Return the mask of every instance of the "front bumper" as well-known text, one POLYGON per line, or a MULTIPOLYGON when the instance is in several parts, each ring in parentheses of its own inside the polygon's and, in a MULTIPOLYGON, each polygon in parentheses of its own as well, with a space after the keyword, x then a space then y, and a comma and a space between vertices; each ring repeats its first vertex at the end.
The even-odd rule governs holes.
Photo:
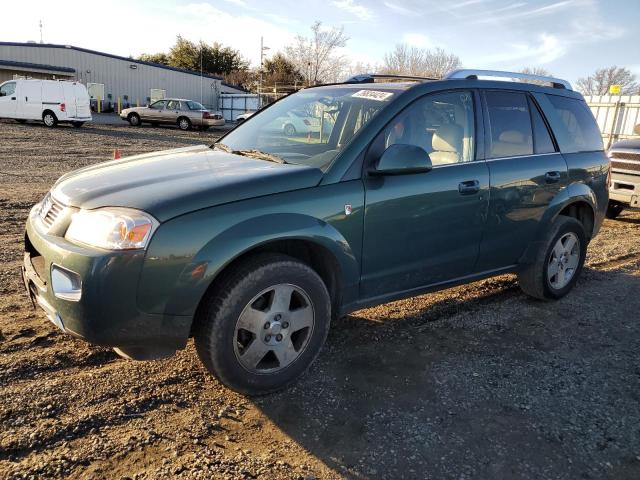
POLYGON ((142 268, 144 257, 144 251, 113 252, 83 247, 66 241, 63 237, 46 234, 36 215, 31 214, 26 224, 25 245, 22 274, 26 289, 34 304, 42 308, 49 319, 61 330, 94 344, 112 347, 135 347, 159 352, 157 357, 166 356, 166 351, 184 348, 190 332, 192 317, 146 313, 139 310, 137 303, 138 282, 142 268), (53 291, 51 271, 56 265, 81 277, 81 294, 75 299, 62 298, 53 291))
POLYGON ((640 208, 640 175, 623 174, 617 172, 613 172, 612 177, 612 184, 609 193, 609 199, 621 203, 622 203, 632 208, 640 208))

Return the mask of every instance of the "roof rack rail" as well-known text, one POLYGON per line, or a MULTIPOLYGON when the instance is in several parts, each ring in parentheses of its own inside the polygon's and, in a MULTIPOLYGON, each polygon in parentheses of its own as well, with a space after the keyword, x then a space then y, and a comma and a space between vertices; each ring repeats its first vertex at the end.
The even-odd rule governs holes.
POLYGON ((417 76, 399 75, 391 74, 360 74, 354 76, 343 82, 344 83, 350 83, 354 84, 361 83, 374 83, 376 79, 387 79, 408 80, 417 81, 438 80, 434 78, 423 77, 417 76))
POLYGON ((492 77, 521 80, 527 82, 540 82, 550 84, 553 88, 573 90, 571 85, 568 81, 554 77, 514 72, 487 70, 462 69, 449 72, 444 79, 477 79, 480 77, 492 77))

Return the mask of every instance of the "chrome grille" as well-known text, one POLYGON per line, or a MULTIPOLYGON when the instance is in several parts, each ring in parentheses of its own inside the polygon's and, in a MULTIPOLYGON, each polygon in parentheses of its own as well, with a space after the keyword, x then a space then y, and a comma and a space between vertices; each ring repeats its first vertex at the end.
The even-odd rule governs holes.
POLYGON ((640 151, 636 152, 620 151, 611 151, 610 154, 611 158, 616 159, 630 160, 640 162, 640 151))
POLYGON ((49 228, 52 226, 64 210, 65 206, 56 201, 49 192, 43 200, 41 204, 41 208, 39 214, 40 218, 45 226, 49 228))

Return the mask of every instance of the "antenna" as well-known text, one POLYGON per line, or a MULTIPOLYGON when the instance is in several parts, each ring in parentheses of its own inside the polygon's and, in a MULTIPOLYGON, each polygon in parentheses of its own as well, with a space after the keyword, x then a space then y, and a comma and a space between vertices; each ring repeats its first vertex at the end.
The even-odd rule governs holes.
POLYGON ((40 38, 40 44, 43 44, 43 37, 42 30, 43 26, 42 24, 42 20, 39 20, 40 38))

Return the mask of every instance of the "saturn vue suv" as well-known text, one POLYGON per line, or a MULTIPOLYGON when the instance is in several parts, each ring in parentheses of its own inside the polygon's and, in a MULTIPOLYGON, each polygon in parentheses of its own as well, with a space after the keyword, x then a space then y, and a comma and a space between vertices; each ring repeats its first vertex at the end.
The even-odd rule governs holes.
POLYGON ((169 356, 193 338, 203 365, 224 384, 244 394, 262 394, 280 389, 297 379, 318 356, 332 321, 359 309, 505 273, 516 273, 523 292, 541 300, 559 299, 571 291, 580 275, 588 243, 600 229, 608 204, 609 163, 597 125, 582 96, 563 80, 512 73, 463 69, 438 80, 361 75, 345 83, 306 88, 261 110, 210 146, 195 146, 135 156, 92 166, 64 174, 30 212, 26 225, 23 277, 30 297, 62 331, 97 345, 111 347, 124 357, 142 360, 169 356), (320 128, 304 137, 292 137, 269 125, 294 111, 315 117, 320 128))

